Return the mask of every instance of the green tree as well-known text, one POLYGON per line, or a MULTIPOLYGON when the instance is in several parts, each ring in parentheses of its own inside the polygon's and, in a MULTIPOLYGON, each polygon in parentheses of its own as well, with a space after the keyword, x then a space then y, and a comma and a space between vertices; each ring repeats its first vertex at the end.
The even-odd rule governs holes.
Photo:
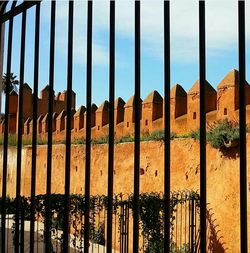
MULTIPOLYGON (((18 76, 14 75, 14 73, 10 73, 10 85, 9 92, 11 92, 13 90, 17 90, 17 86, 19 85, 19 81, 17 79, 16 81, 16 77, 18 76)), ((2 89, 4 92, 5 94, 7 90, 7 73, 5 73, 2 79, 2 89)))

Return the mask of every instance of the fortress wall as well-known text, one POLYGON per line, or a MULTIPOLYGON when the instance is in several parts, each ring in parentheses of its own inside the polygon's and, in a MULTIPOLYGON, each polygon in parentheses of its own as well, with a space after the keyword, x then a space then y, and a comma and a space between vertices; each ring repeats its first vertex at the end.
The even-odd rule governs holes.
MULTIPOLYGON (((225 156, 219 151, 207 145, 207 181, 208 207, 209 213, 213 217, 216 235, 218 249, 225 249, 225 252, 230 252, 239 253, 239 158, 236 150, 232 151, 225 156)), ((199 143, 191 139, 180 139, 171 141, 171 190, 176 190, 191 189, 195 190, 199 189, 200 164, 199 161, 199 143)), ((140 187, 140 192, 156 192, 163 191, 163 178, 164 174, 163 163, 164 146, 162 142, 141 142, 140 187)), ((133 143, 124 143, 115 146, 114 173, 114 193, 131 193, 133 190, 134 150, 133 143)), ((91 195, 107 194, 108 162, 108 145, 92 145, 91 160, 91 195)), ((71 193, 84 194, 85 160, 85 145, 72 145, 71 170, 71 193)), ((52 160, 52 193, 64 193, 65 149, 65 145, 53 145, 52 160)), ((46 146, 39 146, 37 150, 37 177, 36 194, 44 194, 46 187, 46 162, 47 150, 46 146)), ((30 196, 31 179, 31 155, 32 151, 31 147, 23 147, 22 166, 22 195, 30 196)), ((15 196, 16 158, 16 148, 9 148, 8 173, 8 195, 15 196)), ((248 182, 250 185, 250 148, 247 149, 248 165, 248 182)), ((250 136, 247 136, 247 143, 249 148, 250 143, 250 136)), ((2 148, 0 154, 0 159, 2 159, 2 148)), ((2 180, 2 176, 0 173, 0 184, 2 180)), ((248 194, 248 201, 250 201, 250 194, 248 194)), ((250 209, 248 216, 250 220, 250 209)))
MULTIPOLYGON (((238 93, 239 88, 238 81, 238 71, 234 69, 230 71, 218 85, 216 90, 206 81, 205 88, 207 121, 208 125, 220 120, 227 118, 230 120, 238 121, 238 108, 239 104, 238 93)), ((170 93, 170 111, 171 131, 180 134, 187 133, 199 129, 200 119, 199 111, 200 101, 200 84, 198 79, 187 93, 179 84, 173 86, 170 93)), ((156 130, 160 130, 164 128, 164 104, 163 99, 157 91, 153 91, 143 100, 141 100, 141 109, 140 113, 141 121, 141 130, 142 134, 149 134, 156 130)), ((115 137, 120 137, 134 134, 134 95, 125 103, 121 98, 117 98, 115 102, 114 118, 115 122, 115 137)), ((64 140, 66 124, 66 104, 67 92, 65 91, 54 96, 53 132, 55 140, 64 140)), ((108 127, 109 101, 104 101, 98 108, 94 103, 91 108, 91 118, 92 138, 100 138, 108 135, 108 127)), ((86 128, 86 109, 83 105, 75 112, 75 93, 72 91, 72 139, 81 138, 85 138, 86 128)), ((41 92, 38 104, 38 108, 39 124, 38 131, 40 138, 44 139, 47 135, 47 123, 46 116, 48 109, 49 86, 46 86, 41 92)), ((32 119, 32 91, 26 83, 24 91, 27 98, 24 108, 24 123, 26 123, 23 134, 32 137, 32 121, 27 121, 28 117, 32 119)), ((13 91, 10 95, 10 120, 9 133, 16 133, 17 127, 18 103, 18 97, 17 93, 13 91)), ((250 86, 246 81, 247 123, 250 123, 250 86)), ((2 134, 4 127, 4 120, 0 124, 0 131, 2 134)))

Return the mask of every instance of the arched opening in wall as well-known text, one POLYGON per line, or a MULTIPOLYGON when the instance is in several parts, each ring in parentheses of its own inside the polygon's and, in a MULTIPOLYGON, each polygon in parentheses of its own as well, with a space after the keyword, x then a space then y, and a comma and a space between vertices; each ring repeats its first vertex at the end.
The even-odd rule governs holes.
POLYGON ((148 120, 145 120, 145 126, 149 125, 148 124, 148 120))
POLYGON ((142 168, 140 168, 140 175, 144 175, 145 173, 144 169, 142 168))
POLYGON ((98 126, 98 130, 100 130, 100 126, 98 126))
POLYGON ((155 177, 159 176, 158 175, 158 170, 155 170, 155 177))
POLYGON ((195 121, 196 117, 197 117, 196 112, 193 112, 193 118, 195 121))
POLYGON ((129 122, 127 122, 127 127, 129 127, 129 122))
POLYGON ((224 108, 224 115, 227 115, 228 114, 227 109, 228 108, 224 108))
POLYGON ((102 170, 100 170, 100 174, 102 177, 103 173, 102 170))

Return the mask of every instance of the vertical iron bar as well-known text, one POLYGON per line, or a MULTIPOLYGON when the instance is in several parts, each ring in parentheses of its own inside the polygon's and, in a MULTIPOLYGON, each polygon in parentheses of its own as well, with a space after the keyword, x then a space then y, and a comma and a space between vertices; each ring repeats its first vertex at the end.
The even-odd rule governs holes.
POLYGON ((182 216, 183 218, 182 213, 183 204, 184 203, 180 202, 181 207, 181 211, 179 212, 181 212, 180 217, 180 245, 182 245, 182 224, 183 220, 182 216))
POLYGON ((85 144, 86 149, 85 167, 85 207, 84 228, 84 253, 88 253, 89 251, 90 221, 89 223, 90 203, 90 179, 91 157, 91 107, 92 85, 92 5, 93 5, 92 1, 88 1, 87 20, 87 60, 86 95, 87 95, 86 102, 87 107, 86 114, 86 146, 85 144))
POLYGON ((164 134, 165 132, 164 141, 164 194, 165 198, 164 205, 164 212, 165 216, 164 221, 164 253, 170 253, 170 1, 164 1, 164 134))
POLYGON ((245 93, 246 71, 245 48, 245 1, 238 1, 238 40, 239 46, 238 44, 239 62, 239 105, 240 111, 239 109, 240 135, 240 239, 240 243, 241 253, 246 253, 248 250, 247 243, 248 245, 247 238, 248 238, 247 233, 247 177, 246 144, 246 110, 245 93))
MULTIPOLYGON (((175 239, 176 247, 178 247, 178 203, 176 204, 175 215, 175 229, 176 227, 175 235, 175 239)), ((178 194, 177 197, 178 199, 178 194)))
POLYGON ((31 201, 30 212, 31 216, 30 225, 30 253, 34 253, 34 233, 35 211, 35 203, 36 181, 36 163, 37 141, 37 115, 38 93, 38 86, 39 64, 39 46, 40 24, 40 1, 39 1, 36 6, 35 23, 35 42, 34 63, 34 77, 33 98, 33 119, 32 140, 32 152, 31 185, 31 201))
POLYGON ((194 201, 194 252, 196 252, 196 240, 197 242, 196 234, 197 224, 196 209, 196 203, 195 202, 196 202, 194 198, 193 202, 194 201))
MULTIPOLYGON (((106 224, 106 211, 104 207, 103 211, 104 221, 103 220, 104 230, 104 238, 106 238, 105 231, 106 233, 106 226, 105 228, 106 224)), ((103 247, 103 251, 101 252, 105 253, 105 247, 103 247)), ((100 214, 100 209, 99 212, 100 214)))
POLYGON ((126 246, 125 251, 125 253, 128 253, 129 236, 129 208, 127 204, 126 205, 126 243, 125 248, 126 246))
POLYGON ((135 60, 135 80, 134 111, 135 118, 134 133, 134 209, 133 232, 133 253, 138 253, 139 247, 139 202, 140 180, 140 173, 139 175, 140 167, 140 115, 141 111, 140 92, 140 1, 135 1, 135 60))
MULTIPOLYGON (((9 236, 10 238, 9 234, 9 230, 7 233, 7 244, 8 246, 9 240, 9 236)), ((7 225, 9 229, 10 222, 10 218, 8 217, 7 223, 9 224, 7 225)), ((9 248, 7 247, 7 253, 9 253, 9 248)))
POLYGON ((64 210, 65 213, 64 218, 63 243, 63 247, 64 251, 63 252, 67 253, 69 249, 69 223, 70 201, 70 171, 71 149, 71 122, 72 112, 71 108, 72 102, 72 76, 73 54, 73 20, 74 2, 69 0, 68 26, 68 49, 67 84, 67 104, 66 139, 66 147, 65 170, 65 194, 64 199, 65 197, 64 210))
POLYGON ((192 199, 191 202, 191 253, 194 253, 194 244, 195 246, 194 241, 195 236, 194 233, 194 199, 192 199))
MULTIPOLYGON (((99 230, 100 222, 100 217, 101 213, 100 215, 100 210, 98 210, 98 214, 97 218, 98 216, 97 227, 99 230)), ((101 203, 100 202, 100 198, 98 201, 98 205, 99 207, 101 203)), ((98 253, 100 252, 100 248, 98 243, 98 253)))
POLYGON ((189 228, 188 232, 189 230, 188 234, 189 238, 188 239, 188 243, 190 251, 191 251, 191 211, 190 198, 188 201, 188 228, 189 228))
POLYGON ((26 204, 22 203, 21 204, 21 226, 20 241, 20 252, 23 253, 24 253, 25 241, 24 233, 25 227, 25 208, 24 210, 25 206, 24 205, 26 204))
POLYGON ((110 45, 109 74, 109 135, 108 158, 108 197, 107 220, 107 253, 112 253, 112 227, 113 221, 112 217, 113 213, 113 186, 114 164, 114 107, 115 85, 115 1, 111 0, 110 3, 110 42, 109 40, 110 45))
POLYGON ((81 221, 80 219, 81 226, 80 233, 80 252, 83 252, 83 246, 82 242, 83 240, 82 236, 83 222, 83 212, 81 208, 80 211, 80 217, 81 221))
POLYGON ((126 251, 124 252, 128 253, 129 243, 129 207, 127 203, 127 226, 126 232, 127 234, 126 239, 126 243, 127 247, 126 245, 126 251))
POLYGON ((50 50, 49 83, 49 90, 48 113, 48 133, 47 156, 47 181, 46 190, 45 223, 45 252, 50 252, 51 242, 51 230, 50 232, 51 224, 51 183, 52 161, 52 134, 53 128, 52 123, 54 92, 54 60, 55 38, 55 25, 56 5, 56 1, 51 1, 51 16, 50 39, 50 50))
POLYGON ((20 85, 19 89, 18 110, 18 133, 17 154, 17 161, 16 182, 16 206, 15 215, 15 253, 19 253, 19 246, 20 248, 19 239, 20 241, 19 234, 19 223, 21 204, 21 173, 22 145, 23 123, 23 92, 24 76, 25 52, 26 20, 26 16, 27 12, 25 8, 22 14, 22 19, 21 40, 20 62, 20 85))
POLYGON ((114 233, 114 248, 116 251, 116 244, 117 246, 116 242, 117 238, 116 239, 117 231, 117 213, 113 214, 115 215, 114 228, 115 226, 114 233))
POLYGON ((37 219, 37 224, 36 237, 37 241, 36 248, 36 253, 40 252, 38 251, 39 243, 38 244, 39 240, 39 233, 38 235, 39 227, 39 223, 37 219))
POLYGON ((205 98, 205 92, 206 72, 205 35, 205 1, 199 1, 199 72, 200 78, 199 76, 200 82, 200 195, 201 193, 200 202, 200 211, 201 241, 201 252, 206 252, 206 197, 207 199, 206 192, 206 114, 205 107, 206 103, 205 98))
POLYGON ((187 210, 187 205, 186 194, 185 197, 185 203, 184 201, 185 205, 184 209, 185 207, 184 211, 185 209, 184 213, 185 212, 184 216, 185 214, 184 223, 184 243, 186 246, 186 238, 187 240, 186 236, 187 238, 186 234, 187 228, 186 230, 187 222, 187 216, 186 218, 187 215, 186 210, 187 212, 186 208, 187 210))
MULTIPOLYGON (((3 20, 3 15, 5 11, 6 6, 8 2, 7 1, 5 2, 6 1, 1 1, 0 6, 1 6, 0 9, 0 47, 2 51, 2 55, 0 54, 2 57, 2 65, 0 71, 2 73, 2 77, 1 75, 2 78, 4 74, 3 72, 3 68, 4 54, 4 44, 5 44, 4 42, 5 38, 4 40, 5 34, 5 22, 3 20)), ((2 110, 2 104, 0 107, 2 110)))
POLYGON ((119 222, 120 224, 120 240, 119 238, 120 246, 120 252, 122 253, 123 252, 122 247, 123 247, 122 240, 123 239, 122 236, 122 214, 123 206, 121 203, 120 210, 119 222))
MULTIPOLYGON (((9 112, 9 104, 10 82, 11 67, 12 55, 12 49, 13 27, 13 16, 12 16, 9 21, 8 41, 7 58, 7 74, 5 92, 6 95, 5 100, 5 114, 4 119, 5 123, 4 128, 4 137, 3 158, 3 165, 2 186, 2 194, 1 223, 1 252, 4 253, 6 248, 5 236, 6 224, 5 225, 6 219, 6 205, 7 183, 7 173, 8 151, 8 144, 9 112)), ((11 8, 13 10, 16 4, 16 1, 14 1, 11 8)), ((3 12, 4 10, 6 8, 3 8, 3 12)))

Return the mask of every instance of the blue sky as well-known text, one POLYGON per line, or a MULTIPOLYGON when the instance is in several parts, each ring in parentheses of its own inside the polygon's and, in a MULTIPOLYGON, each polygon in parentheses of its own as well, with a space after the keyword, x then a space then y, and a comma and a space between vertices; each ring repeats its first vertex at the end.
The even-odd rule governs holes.
MULTIPOLYGON (((238 68, 237 47, 237 0, 206 0, 207 46, 207 80, 215 87, 232 68, 238 68)), ((198 68, 198 1, 194 0, 185 1, 181 0, 171 1, 171 84, 180 83, 187 92, 199 77, 198 68)), ((141 4, 141 44, 142 48, 141 69, 141 96, 143 100, 153 89, 158 90, 163 96, 163 1, 157 1, 143 0, 141 4)), ((116 2, 116 97, 121 96, 126 102, 134 91, 134 2, 121 0, 116 2)), ((109 2, 104 0, 94 1, 93 46, 93 100, 98 106, 103 100, 108 99, 109 33, 109 2)), ((73 88, 77 94, 77 105, 85 104, 86 76, 86 1, 75 1, 74 18, 74 55, 73 78, 73 88)), ((55 92, 66 90, 67 50, 67 28, 68 6, 67 1, 58 1, 56 12, 56 40, 55 63, 55 92)), ((43 1, 41 5, 40 63, 39 76, 39 90, 48 83, 49 75, 49 45, 50 23, 50 1, 43 1)), ((34 26, 35 11, 33 7, 27 13, 27 30, 25 72, 25 80, 31 87, 33 86, 34 26)), ((12 71, 19 77, 21 15, 15 18, 14 26, 12 71)), ((247 63, 249 63, 250 19, 246 18, 247 48, 247 63)), ((250 3, 246 0, 246 13, 250 13, 250 3)), ((249 69, 247 64, 247 78, 250 82, 249 69)), ((7 23, 5 40, 7 41, 8 24, 7 23)), ((6 64, 4 64, 4 72, 6 72, 6 64)))

